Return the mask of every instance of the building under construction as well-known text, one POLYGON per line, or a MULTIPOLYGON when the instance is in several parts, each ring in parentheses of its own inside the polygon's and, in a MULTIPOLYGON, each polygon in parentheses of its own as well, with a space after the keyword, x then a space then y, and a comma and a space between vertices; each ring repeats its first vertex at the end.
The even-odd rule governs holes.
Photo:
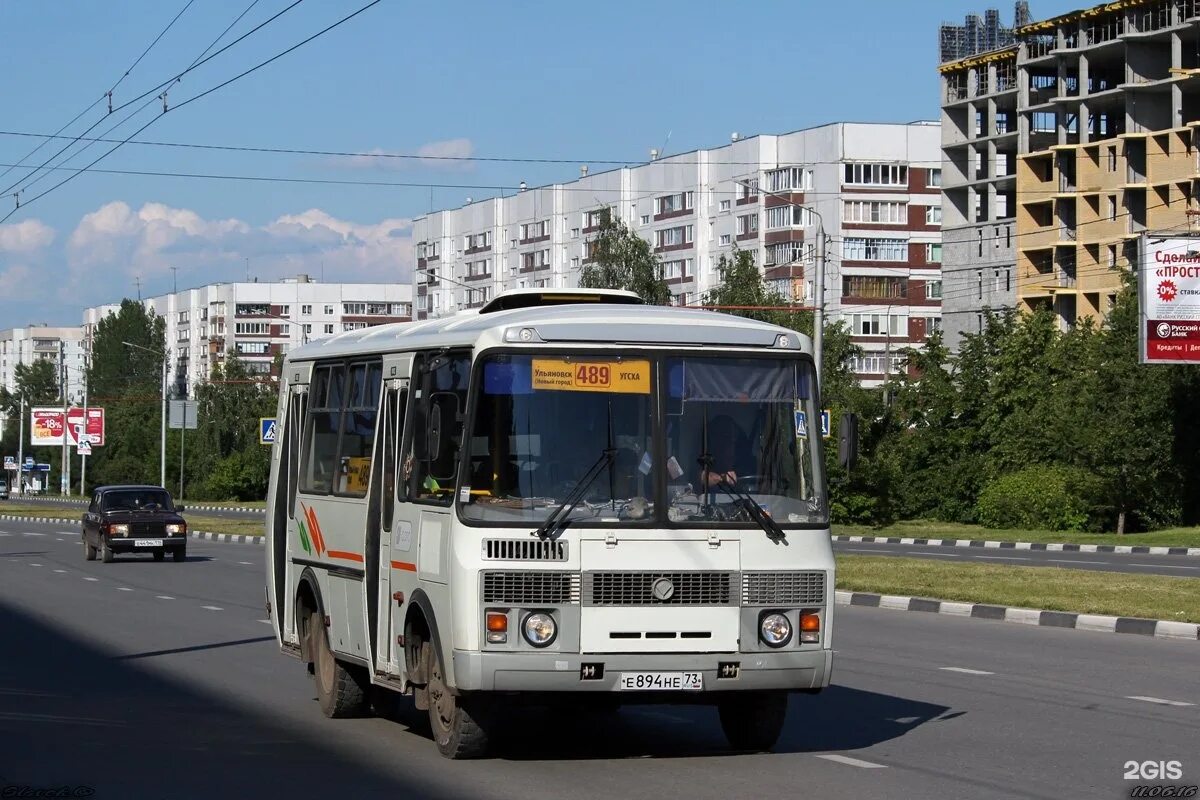
POLYGON ((988 9, 981 18, 976 14, 967 14, 963 26, 947 22, 942 24, 939 29, 940 63, 957 60, 981 53, 1008 47, 1015 43, 1016 30, 1031 22, 1028 2, 1021 0, 1015 3, 1014 27, 1006 27, 1000 24, 1000 15, 998 9, 988 9))
POLYGON ((1144 230, 1190 229, 1200 171, 1200 0, 1119 0, 1018 27, 1014 44, 942 64, 943 220, 943 310, 948 342, 956 347, 960 334, 979 330, 985 308, 1053 309, 1064 327, 1107 314, 1128 270, 1137 268, 1136 242, 1144 230))

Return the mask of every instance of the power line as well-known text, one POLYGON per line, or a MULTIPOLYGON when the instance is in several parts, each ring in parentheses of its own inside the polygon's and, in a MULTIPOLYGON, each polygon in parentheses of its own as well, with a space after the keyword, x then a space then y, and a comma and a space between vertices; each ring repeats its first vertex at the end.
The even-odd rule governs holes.
POLYGON ((189 0, 185 5, 137 58, 133 63, 122 75, 106 94, 110 99, 112 94, 116 89, 150 51, 186 11, 193 4, 194 0, 189 0))
MULTIPOLYGON (((212 93, 248 75, 309 43, 319 37, 331 31, 381 2, 381 0, 374 0, 311 36, 264 61, 215 86, 188 99, 174 107, 176 110, 212 93)), ((167 113, 164 107, 164 113, 153 118, 124 140, 118 143, 82 169, 75 171, 58 183, 27 201, 27 205, 50 193, 84 172, 90 170, 93 166, 154 123, 167 113)), ((19 209, 13 208, 0 222, 4 222, 19 209)))

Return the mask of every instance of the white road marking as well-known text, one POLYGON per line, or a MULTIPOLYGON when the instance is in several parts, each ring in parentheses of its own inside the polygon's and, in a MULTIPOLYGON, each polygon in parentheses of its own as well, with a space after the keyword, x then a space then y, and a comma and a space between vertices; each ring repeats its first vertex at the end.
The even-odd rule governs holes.
POLYGON ((1003 560, 1026 561, 1032 560, 1030 558, 1026 557, 991 556, 976 556, 980 559, 995 560, 1003 560))
POLYGON ((98 578, 92 577, 84 577, 84 580, 87 581, 95 582, 99 580, 98 578))
POLYGON ((213 611, 222 611, 224 608, 213 606, 209 606, 205 605, 207 606, 202 606, 203 609, 213 611))
POLYGON ((2 531, 0 531, 0 536, 8 537, 11 536, 11 533, 2 531))
POLYGON ((1089 564, 1108 564, 1112 562, 1069 559, 1049 559, 1046 561, 1053 563, 1089 564))
POLYGON ((876 553, 877 554, 882 551, 874 549, 856 548, 839 548, 842 550, 848 552, 876 553))
POLYGON ((66 573, 66 570, 60 569, 54 569, 56 570, 52 570, 56 573, 66 573))
POLYGON ((921 718, 914 716, 905 717, 895 718, 891 721, 901 724, 912 724, 918 721, 921 718))
POLYGON ((822 754, 815 757, 855 767, 871 769, 882 768, 886 768, 886 765, 879 764, 836 754, 822 754))
POLYGON ((1192 703, 1180 701, 1170 700, 1147 696, 1127 696, 1126 699, 1134 700, 1169 706, 1184 707, 1192 706, 1192 703))
POLYGON ((241 565, 252 565, 252 562, 248 562, 243 561, 239 562, 237 562, 241 565))
POLYGON ((29 565, 33 567, 40 567, 43 565, 40 563, 32 563, 32 561, 29 565))
POLYGON ((1200 567, 1192 566, 1163 565, 1161 564, 1140 564, 1134 563, 1129 566, 1156 568, 1178 569, 1189 570, 1200 570, 1200 567))
POLYGON ((926 552, 916 551, 906 551, 907 553, 916 555, 925 556, 957 558, 963 557, 963 554, 955 553, 926 552))
POLYGON ((118 587, 117 590, 120 591, 130 592, 135 591, 131 588, 123 587, 118 587))
POLYGON ((28 536, 34 536, 38 537, 46 535, 43 533, 27 532, 23 532, 22 536, 23 535, 28 536))
POLYGON ((994 672, 985 671, 973 669, 957 667, 939 667, 940 670, 973 675, 994 675, 994 672))
POLYGON ((157 595, 156 599, 170 600, 174 600, 176 598, 169 596, 161 595, 157 595))
POLYGON ((259 619, 258 622, 269 625, 272 624, 270 620, 266 619, 259 619))

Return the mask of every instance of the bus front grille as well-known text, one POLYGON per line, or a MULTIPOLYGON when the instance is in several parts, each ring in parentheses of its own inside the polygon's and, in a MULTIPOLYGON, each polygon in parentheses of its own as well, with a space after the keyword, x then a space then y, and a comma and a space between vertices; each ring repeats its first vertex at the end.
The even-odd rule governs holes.
POLYGON ((497 604, 527 606, 575 604, 580 601, 580 579, 578 573, 559 571, 514 571, 486 571, 482 573, 483 599, 484 604, 497 604))
POLYGON ((483 541, 483 559, 488 560, 508 560, 567 561, 567 542, 559 540, 535 540, 490 538, 483 541))
POLYGON ((822 605, 825 601, 825 571, 767 571, 765 572, 746 572, 742 574, 742 606, 805 606, 822 605))
POLYGON ((690 606, 718 606, 737 605, 733 590, 735 573, 698 571, 656 572, 584 572, 583 590, 584 604, 592 606, 649 606, 653 605, 690 606))

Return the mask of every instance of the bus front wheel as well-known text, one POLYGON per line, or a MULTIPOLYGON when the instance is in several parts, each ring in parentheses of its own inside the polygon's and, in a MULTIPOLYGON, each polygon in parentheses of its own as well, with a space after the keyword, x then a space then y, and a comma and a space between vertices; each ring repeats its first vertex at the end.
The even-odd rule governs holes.
POLYGON ((482 757, 487 753, 488 745, 486 710, 482 703, 451 692, 445 681, 440 659, 434 651, 433 643, 426 641, 421 644, 421 656, 425 674, 427 678, 428 710, 432 735, 440 753, 449 759, 469 759, 482 757))
POLYGON ((731 696, 718 700, 718 711, 722 728, 730 744, 734 749, 744 751, 767 751, 773 747, 781 734, 785 720, 788 698, 785 692, 770 691, 749 693, 730 692, 731 696))

